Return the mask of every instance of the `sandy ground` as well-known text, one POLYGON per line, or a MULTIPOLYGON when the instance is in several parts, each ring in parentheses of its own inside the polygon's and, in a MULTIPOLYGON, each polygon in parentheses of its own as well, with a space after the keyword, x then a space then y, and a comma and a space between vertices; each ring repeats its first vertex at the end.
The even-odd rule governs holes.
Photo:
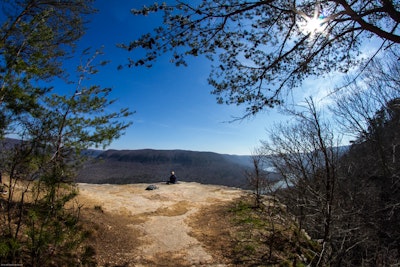
POLYGON ((79 184, 80 193, 79 202, 84 206, 83 213, 86 219, 94 221, 92 227, 97 230, 93 240, 96 251, 96 260, 100 266, 227 266, 221 257, 216 257, 216 251, 210 250, 210 245, 206 246, 200 236, 210 234, 216 238, 227 230, 222 224, 218 226, 218 220, 211 222, 210 215, 211 207, 222 205, 242 196, 245 192, 243 190, 220 186, 208 185, 203 185, 196 183, 182 182, 174 185, 167 185, 163 183, 155 184, 159 189, 149 191, 145 190, 148 184, 116 185, 79 184), (202 233, 205 224, 213 225, 213 233, 202 233))

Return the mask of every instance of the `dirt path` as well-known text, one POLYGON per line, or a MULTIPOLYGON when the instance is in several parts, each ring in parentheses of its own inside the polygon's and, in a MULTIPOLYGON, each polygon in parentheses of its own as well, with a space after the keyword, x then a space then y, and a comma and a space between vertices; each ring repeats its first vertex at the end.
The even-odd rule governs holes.
POLYGON ((84 205, 84 214, 88 220, 95 220, 96 234, 94 238, 97 253, 96 261, 103 266, 226 266, 209 251, 204 244, 192 233, 198 231, 196 224, 208 224, 202 220, 200 212, 212 206, 231 201, 243 195, 244 191, 226 187, 183 182, 175 185, 155 184, 159 189, 149 191, 145 190, 148 184, 121 185, 107 185, 79 184, 80 191, 79 202, 84 205))

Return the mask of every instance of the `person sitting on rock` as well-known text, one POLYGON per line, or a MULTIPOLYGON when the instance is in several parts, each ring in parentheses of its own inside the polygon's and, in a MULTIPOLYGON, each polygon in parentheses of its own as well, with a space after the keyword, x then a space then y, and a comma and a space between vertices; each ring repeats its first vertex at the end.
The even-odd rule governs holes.
POLYGON ((168 182, 166 183, 169 184, 175 184, 177 181, 177 179, 175 175, 174 171, 171 171, 171 175, 168 182))

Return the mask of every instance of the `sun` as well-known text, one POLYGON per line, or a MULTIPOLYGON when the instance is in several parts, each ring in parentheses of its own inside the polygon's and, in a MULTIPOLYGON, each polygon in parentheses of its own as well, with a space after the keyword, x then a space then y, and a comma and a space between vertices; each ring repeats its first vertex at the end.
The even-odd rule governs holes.
POLYGON ((303 25, 304 29, 303 30, 307 33, 316 33, 323 32, 324 30, 323 23, 324 25, 323 19, 319 17, 316 18, 314 17, 310 18, 306 18, 306 21, 304 27, 303 25))
POLYGON ((313 35, 318 33, 322 33, 325 31, 326 27, 326 22, 328 21, 327 17, 320 12, 320 9, 318 5, 316 5, 313 16, 308 16, 308 15, 301 11, 297 11, 296 13, 300 15, 302 19, 299 23, 299 27, 300 29, 303 33, 313 35))

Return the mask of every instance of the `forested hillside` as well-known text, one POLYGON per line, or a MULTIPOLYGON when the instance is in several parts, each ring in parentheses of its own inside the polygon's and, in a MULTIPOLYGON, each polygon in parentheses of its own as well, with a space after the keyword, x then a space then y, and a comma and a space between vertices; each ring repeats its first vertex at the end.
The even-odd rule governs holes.
POLYGON ((249 156, 239 156, 225 155, 209 152, 200 152, 180 150, 159 150, 146 149, 142 150, 109 150, 102 152, 90 151, 90 158, 78 175, 78 182, 123 184, 134 183, 148 183, 166 181, 169 177, 171 170, 174 170, 179 180, 184 181, 194 181, 206 184, 226 185, 240 187, 247 187, 247 181, 244 173, 251 167, 251 162, 249 156))

